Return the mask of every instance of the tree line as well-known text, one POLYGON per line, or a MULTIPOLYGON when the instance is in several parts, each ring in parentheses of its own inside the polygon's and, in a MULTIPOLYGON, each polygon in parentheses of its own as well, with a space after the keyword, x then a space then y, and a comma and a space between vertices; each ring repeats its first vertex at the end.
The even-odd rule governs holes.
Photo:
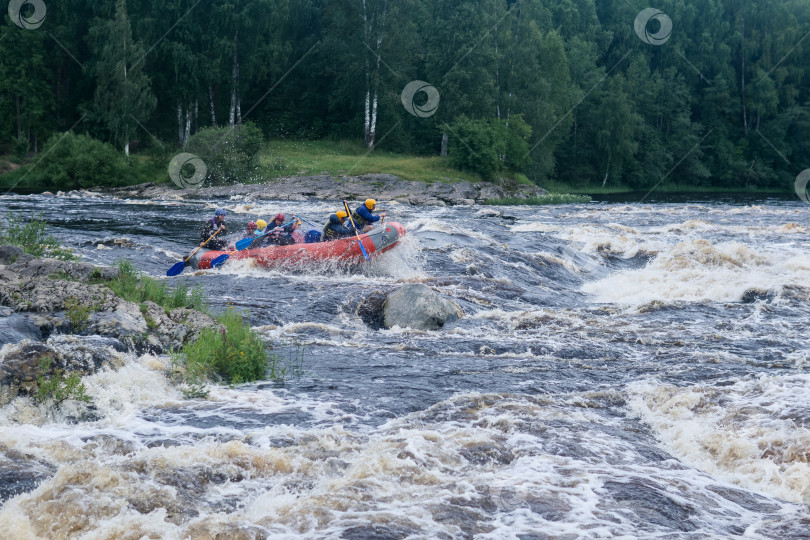
POLYGON ((320 0, 45 0, 46 16, 39 28, 22 28, 19 20, 33 20, 32 4, 25 4, 18 20, 7 17, 0 29, 0 151, 22 153, 40 152, 44 140, 68 130, 93 136, 128 154, 136 140, 139 153, 159 146, 182 147, 197 130, 253 122, 270 138, 359 138, 369 147, 422 155, 450 154, 458 164, 494 176, 502 167, 521 172, 540 185, 552 178, 573 185, 623 185, 645 190, 663 180, 698 186, 789 188, 797 173, 810 165, 810 4, 805 0, 660 0, 655 17, 638 19, 649 3, 633 0, 320 0), (431 97, 423 90, 412 96, 416 109, 403 105, 403 91, 411 81, 423 81, 436 90, 431 110, 420 112, 431 97))

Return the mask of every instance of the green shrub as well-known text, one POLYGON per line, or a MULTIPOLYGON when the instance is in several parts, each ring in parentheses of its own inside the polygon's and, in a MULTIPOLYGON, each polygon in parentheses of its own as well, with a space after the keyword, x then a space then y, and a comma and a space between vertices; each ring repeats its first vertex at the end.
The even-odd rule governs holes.
POLYGON ((497 119, 470 119, 462 115, 456 119, 451 126, 442 127, 451 134, 450 141, 449 156, 451 164, 458 169, 476 172, 486 179, 493 179, 498 172, 509 170, 520 171, 530 162, 528 140, 531 135, 531 127, 523 120, 522 115, 512 115, 508 121, 497 119))
POLYGON ((69 399, 80 401, 87 403, 92 403, 92 399, 86 392, 86 387, 76 372, 65 378, 63 371, 59 369, 55 369, 52 375, 48 376, 52 359, 44 357, 40 359, 39 368, 37 394, 33 397, 37 403, 42 403, 49 400, 53 400, 53 405, 56 406, 69 399))
POLYGON ((70 189, 94 187, 98 185, 113 186, 126 184, 129 172, 124 154, 118 151, 111 145, 92 138, 88 135, 67 132, 54 134, 45 144, 35 167, 30 168, 30 182, 40 186, 55 189, 70 189))
POLYGON ((225 327, 221 330, 209 329, 203 330, 197 340, 184 346, 183 350, 187 371, 187 380, 194 383, 220 378, 231 384, 236 384, 264 379, 269 376, 278 379, 276 358, 268 356, 264 342, 243 320, 242 315, 229 309, 224 313, 217 316, 217 320, 225 327))
POLYGON ((591 197, 587 195, 561 193, 550 193, 546 195, 539 197, 521 198, 513 197, 498 199, 487 199, 484 204, 493 205, 542 205, 587 203, 591 202, 591 197))
POLYGON ((208 307, 203 289, 199 286, 189 287, 183 283, 177 284, 173 289, 169 288, 165 282, 139 273, 129 260, 123 260, 118 263, 119 272, 116 277, 105 284, 118 296, 125 300, 139 304, 146 301, 152 301, 167 310, 171 310, 180 307, 186 307, 205 312, 208 307))
POLYGON ((31 218, 27 221, 21 216, 9 210, 6 214, 7 221, 4 232, 0 234, 0 244, 11 244, 22 248, 24 252, 39 257, 49 257, 64 260, 73 260, 77 259, 70 249, 61 247, 53 237, 47 233, 49 226, 39 215, 31 214, 31 218))
POLYGON ((261 130, 252 123, 248 122, 241 125, 229 127, 211 127, 202 129, 190 138, 185 146, 185 150, 196 155, 204 161, 208 170, 207 181, 222 183, 247 182, 254 181, 262 177, 258 155, 263 142, 263 135, 261 130))
POLYGON ((96 311, 95 307, 87 304, 79 298, 73 297, 68 297, 65 301, 65 309, 67 317, 76 331, 82 331, 86 326, 90 314, 96 311))

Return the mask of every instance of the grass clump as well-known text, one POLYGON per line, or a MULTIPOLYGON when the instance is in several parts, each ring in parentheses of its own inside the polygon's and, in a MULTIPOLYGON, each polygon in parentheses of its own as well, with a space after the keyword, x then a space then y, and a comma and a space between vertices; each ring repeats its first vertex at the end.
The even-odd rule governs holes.
POLYGON ((10 244, 21 248, 24 252, 37 257, 47 257, 64 260, 75 260, 79 258, 68 248, 63 248, 52 235, 48 234, 49 225, 41 218, 41 214, 32 214, 28 220, 10 210, 6 215, 7 222, 4 232, 0 232, 0 244, 10 244))
POLYGON ((65 309, 66 315, 75 330, 81 331, 86 327, 89 315, 97 310, 96 306, 90 305, 76 297, 68 297, 65 301, 65 309))
POLYGON ((70 399, 87 403, 92 403, 92 399, 86 392, 86 388, 77 373, 74 373, 67 377, 64 376, 64 372, 57 368, 49 377, 48 374, 52 362, 51 358, 44 357, 40 359, 39 368, 37 394, 33 397, 37 403, 42 403, 51 400, 54 406, 58 406, 63 402, 70 399))
POLYGON ((118 263, 118 276, 105 284, 118 296, 125 300, 139 304, 148 301, 152 301, 167 310, 183 307, 192 308, 206 313, 208 305, 203 289, 198 286, 190 287, 181 283, 170 289, 165 282, 141 274, 129 260, 123 260, 118 263))
POLYGON ((543 205, 570 204, 587 203, 591 202, 591 197, 587 195, 564 193, 550 193, 542 197, 519 198, 514 197, 495 199, 487 199, 485 204, 492 205, 543 205))
POLYGON ((186 379, 193 384, 206 380, 223 380, 230 384, 236 384, 269 378, 278 378, 276 357, 268 355, 263 341, 243 320, 242 315, 230 309, 215 318, 225 327, 220 330, 214 329, 204 329, 196 341, 186 344, 181 352, 185 358, 187 373, 186 379))

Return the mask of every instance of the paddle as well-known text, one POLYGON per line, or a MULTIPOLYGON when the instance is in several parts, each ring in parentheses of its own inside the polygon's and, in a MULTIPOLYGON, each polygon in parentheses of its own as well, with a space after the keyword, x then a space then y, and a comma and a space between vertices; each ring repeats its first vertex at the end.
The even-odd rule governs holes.
POLYGON ((251 246, 253 242, 283 227, 284 226, 279 226, 260 235, 253 238, 247 238, 240 240, 235 243, 236 250, 240 251, 251 246))
POLYGON ((370 262, 370 258, 363 244, 358 232, 351 215, 347 202, 344 200, 343 202, 346 212, 355 231, 356 236, 358 240, 362 253, 366 260, 370 262))
POLYGON ((220 232, 221 229, 218 229, 213 235, 209 237, 206 241, 189 255, 189 257, 182 261, 177 263, 170 268, 166 273, 167 277, 172 277, 177 275, 181 273, 184 269, 188 261, 203 247, 220 232))
POLYGON ((224 254, 217 257, 211 261, 211 268, 215 268, 223 264, 230 256, 229 254, 224 254))

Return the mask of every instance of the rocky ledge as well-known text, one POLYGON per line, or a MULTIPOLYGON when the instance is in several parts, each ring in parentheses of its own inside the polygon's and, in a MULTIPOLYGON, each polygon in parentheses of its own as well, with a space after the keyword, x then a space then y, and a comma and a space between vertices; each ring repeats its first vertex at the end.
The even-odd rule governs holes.
POLYGON ((469 182, 443 183, 431 183, 403 180, 393 175, 383 174, 366 174, 368 175, 335 177, 328 175, 285 177, 259 184, 237 184, 196 189, 178 189, 172 184, 159 184, 149 183, 118 188, 103 188, 103 192, 117 197, 159 200, 164 199, 210 199, 241 196, 248 200, 333 200, 374 198, 383 202, 396 201, 403 204, 418 205, 470 205, 504 197, 529 198, 547 195, 547 191, 537 186, 486 182, 474 184, 469 182))
POLYGON ((40 361, 44 358, 51 360, 49 370, 59 369, 66 373, 91 374, 106 366, 114 366, 115 358, 111 351, 125 351, 165 353, 196 339, 205 328, 225 329, 209 315, 190 308, 178 308, 168 311, 153 302, 133 303, 116 296, 105 283, 117 275, 117 269, 97 267, 91 264, 33 257, 12 246, 0 246, 0 366, 0 405, 19 394, 28 395, 35 390, 40 361))

